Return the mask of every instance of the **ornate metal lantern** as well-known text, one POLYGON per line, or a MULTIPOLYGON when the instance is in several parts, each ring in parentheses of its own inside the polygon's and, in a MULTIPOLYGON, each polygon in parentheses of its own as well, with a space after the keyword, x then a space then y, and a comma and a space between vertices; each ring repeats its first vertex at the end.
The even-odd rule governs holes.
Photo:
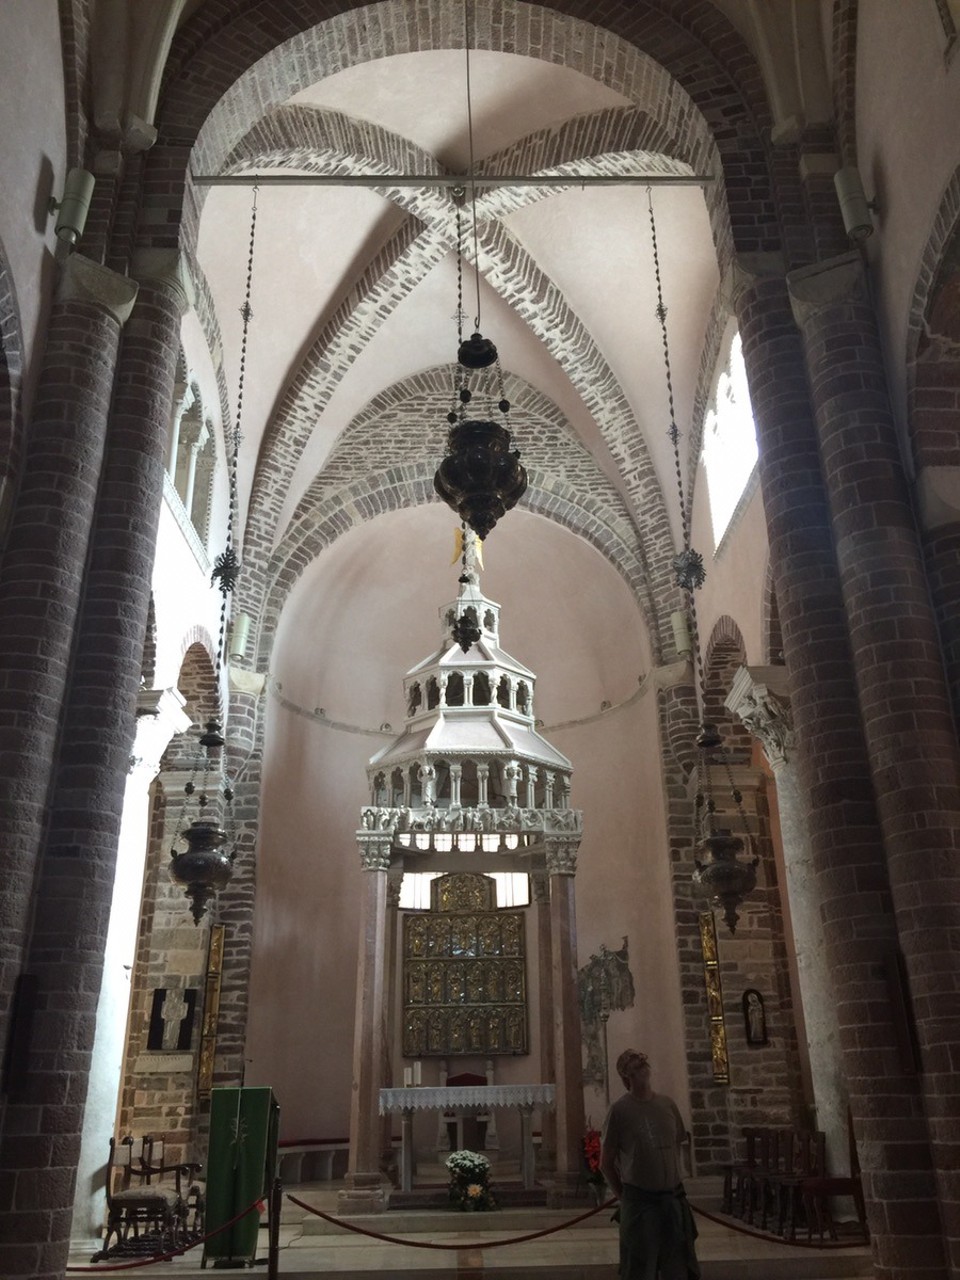
POLYGON ((230 880, 235 851, 225 852, 224 847, 228 840, 227 832, 213 821, 197 819, 181 834, 189 848, 185 851, 172 850, 170 871, 174 880, 185 886, 187 896, 191 901, 191 913, 198 926, 209 901, 230 880))
POLYGON ((717 831, 704 838, 697 848, 710 859, 705 863, 696 858, 693 882, 710 895, 711 904, 722 911, 724 919, 731 933, 735 932, 739 917, 737 909, 756 885, 757 856, 750 862, 740 861, 738 855, 744 851, 744 839, 729 832, 717 831))
POLYGON ((434 478, 435 491, 483 540, 503 515, 517 503, 527 487, 526 471, 519 461, 519 451, 510 451, 511 435, 505 428, 489 421, 467 420, 451 427, 448 439, 448 453, 441 463, 434 478))

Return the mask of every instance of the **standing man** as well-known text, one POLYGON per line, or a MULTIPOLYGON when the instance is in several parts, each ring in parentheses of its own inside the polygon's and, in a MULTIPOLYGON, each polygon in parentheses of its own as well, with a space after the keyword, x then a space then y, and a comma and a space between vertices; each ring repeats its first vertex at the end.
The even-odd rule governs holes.
POLYGON ((694 1280, 701 1275, 693 1246, 696 1232, 680 1176, 680 1149, 686 1131, 675 1101, 652 1091, 650 1065, 646 1054, 630 1048, 617 1057, 616 1070, 628 1092, 611 1105, 603 1125, 600 1167, 611 1189, 620 1200, 620 1280, 694 1280))

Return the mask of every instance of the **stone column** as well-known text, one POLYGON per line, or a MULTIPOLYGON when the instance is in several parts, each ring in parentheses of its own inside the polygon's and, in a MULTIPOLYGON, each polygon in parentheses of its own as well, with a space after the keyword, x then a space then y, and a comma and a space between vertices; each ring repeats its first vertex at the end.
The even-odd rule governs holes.
POLYGON ((579 836, 564 838, 550 835, 545 842, 550 901, 552 998, 556 1101, 556 1173, 551 1199, 558 1204, 572 1193, 579 1179, 582 1160, 582 1140, 585 1127, 582 1069, 582 1043, 577 982, 577 956, 574 882, 579 836))
POLYGON ((528 765, 526 771, 526 794, 525 803, 526 807, 531 809, 536 807, 536 783, 538 775, 538 770, 536 766, 528 765))
POLYGON ((5 692, 0 709, 0 845, 4 874, 4 904, 0 925, 0 1043, 5 1044, 13 985, 22 966, 36 866, 77 617, 102 460, 121 329, 131 311, 137 292, 136 283, 75 253, 66 260, 49 319, 38 390, 26 442, 22 478, 0 572, 0 687, 5 692))
POLYGON ((171 418, 169 447, 167 465, 167 471, 175 486, 178 469, 180 432, 184 417, 194 402, 194 391, 188 384, 176 383, 174 391, 174 404, 171 418))
POLYGON ((209 438, 209 428, 206 422, 199 420, 184 422, 181 432, 180 444, 186 447, 186 463, 183 494, 183 504, 187 515, 192 521, 192 515, 195 491, 198 459, 209 438))
MULTIPOLYGON (((386 994, 382 1059, 381 1086, 387 1088, 393 1085, 393 1063, 397 1045, 397 1011, 400 1000, 400 982, 402 978, 402 962, 398 964, 397 950, 398 946, 399 905, 403 874, 403 868, 393 868, 388 871, 387 882, 386 948, 384 989, 386 994)), ((381 1145, 382 1167, 389 1168, 393 1157, 393 1117, 389 1114, 382 1117, 381 1145)))
POLYGON ((905 961, 921 1058, 922 1079, 950 1265, 960 1275, 960 1175, 956 1174, 960 1103, 956 1069, 960 1054, 960 1005, 956 995, 958 968, 955 942, 960 934, 960 897, 950 885, 957 868, 943 865, 944 853, 960 846, 960 755, 937 630, 888 395, 883 353, 860 254, 853 253, 791 273, 788 279, 794 316, 803 336, 870 767, 885 846, 898 933, 905 961))
POLYGON ((781 264, 773 254, 740 260, 733 286, 759 446, 759 467, 770 549, 770 562, 781 625, 797 742, 797 767, 822 914, 825 943, 874 1249, 876 1275, 887 1280, 940 1280, 946 1273, 937 1214, 913 1212, 917 1204, 934 1205, 936 1193, 923 1101, 914 1066, 903 1054, 902 1018, 897 1014, 894 961, 898 940, 853 668, 850 641, 814 422, 802 341, 793 317, 781 264), (877 1096, 884 1096, 884 1115, 878 1115, 877 1096))
MULTIPOLYGON (((66 1260, 82 1118, 105 929, 92 942, 96 964, 84 973, 85 942, 75 956, 69 930, 57 942, 55 967, 41 974, 44 956, 37 940, 49 926, 59 933, 56 905, 44 898, 42 840, 80 608, 121 331, 137 295, 137 284, 76 254, 67 259, 49 321, 44 359, 18 496, 0 578, 0 685, 6 692, 0 712, 0 845, 5 871, 4 903, 0 928, 0 1041, 6 1044, 12 988, 21 966, 38 991, 30 1041, 19 1046, 27 1064, 24 1076, 9 1082, 0 1163, 0 1273, 8 1278, 60 1276, 66 1260), (45 1006, 60 1006, 51 1018, 45 1006)), ((72 895, 83 912, 87 874, 72 882, 72 895)))
MULTIPOLYGON (((163 451, 172 398, 181 317, 187 301, 176 253, 152 255, 120 347, 109 428, 89 548, 83 595, 53 786, 49 798, 49 820, 38 871, 33 929, 27 963, 38 984, 40 1008, 34 1022, 28 1084, 21 1107, 41 1104, 48 1115, 37 1128, 54 1142, 55 1160, 41 1159, 43 1189, 31 1197, 34 1209, 48 1212, 65 1260, 101 978, 127 772, 136 729, 135 706, 140 682, 163 477, 163 451)), ((18 1129, 12 1103, 5 1121, 8 1133, 18 1129)))
POLYGON ((829 1170, 837 1174, 848 1174, 847 1093, 840 1048, 836 1006, 832 993, 832 979, 823 937, 820 900, 804 815, 804 802, 791 758, 795 747, 785 668, 781 667, 753 668, 740 667, 725 703, 762 745, 776 781, 787 896, 789 906, 818 1127, 825 1132, 829 1170))
POLYGON ((350 1148, 346 1189, 339 1193, 339 1211, 345 1215, 377 1213, 384 1209, 384 1197, 379 1166, 380 1142, 379 1095, 382 1071, 384 1026, 386 911, 392 836, 360 831, 357 836, 363 873, 359 954, 358 959, 352 1090, 350 1110, 350 1148))
MULTIPOLYGON (((540 1048, 540 1080, 544 1083, 555 1083, 551 927, 549 878, 545 872, 535 872, 531 876, 537 919, 539 1026, 540 1048)), ((555 1111, 544 1109, 541 1114, 541 1161, 544 1169, 554 1169, 556 1160, 556 1124, 555 1111)))

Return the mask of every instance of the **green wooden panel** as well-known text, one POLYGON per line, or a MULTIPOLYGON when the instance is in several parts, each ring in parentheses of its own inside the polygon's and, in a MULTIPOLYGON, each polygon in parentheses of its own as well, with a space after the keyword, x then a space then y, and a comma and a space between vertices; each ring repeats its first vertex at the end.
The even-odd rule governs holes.
MULTIPOLYGON (((206 1198, 206 1233, 212 1232, 229 1221, 258 1198, 267 1198, 276 1167, 279 1120, 279 1108, 269 1087, 216 1088, 211 1091, 210 1135, 207 1165, 206 1198)), ((204 1248, 204 1262, 212 1258, 217 1266, 253 1262, 257 1253, 260 1213, 255 1207, 231 1226, 207 1242, 204 1248)))

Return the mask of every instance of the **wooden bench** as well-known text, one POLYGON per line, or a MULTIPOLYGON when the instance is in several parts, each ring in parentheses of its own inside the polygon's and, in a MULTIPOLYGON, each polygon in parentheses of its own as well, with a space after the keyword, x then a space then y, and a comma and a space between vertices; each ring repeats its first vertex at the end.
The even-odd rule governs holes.
POLYGON ((281 1139, 278 1145, 278 1176, 285 1185, 296 1185, 306 1181, 331 1181, 334 1177, 334 1166, 339 1152, 349 1153, 349 1140, 345 1138, 281 1139))

